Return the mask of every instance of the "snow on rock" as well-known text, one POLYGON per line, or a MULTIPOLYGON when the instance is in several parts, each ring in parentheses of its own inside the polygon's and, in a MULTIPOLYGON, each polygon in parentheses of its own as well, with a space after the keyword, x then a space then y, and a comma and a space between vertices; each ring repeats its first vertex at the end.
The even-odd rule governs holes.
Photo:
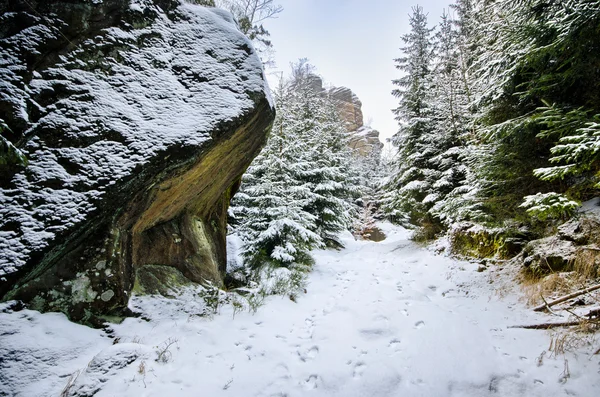
MULTIPOLYGON (((136 240, 161 247, 154 234, 152 242, 134 237, 155 226, 186 214, 195 219, 186 224, 221 222, 225 198, 235 191, 231 187, 262 146, 274 111, 259 58, 229 13, 173 0, 117 0, 109 2, 80 2, 79 8, 68 3, 38 4, 36 12, 7 5, 0 6, 0 22, 8 30, 0 39, 0 118, 9 128, 3 133, 27 157, 29 165, 3 169, 0 184, 0 297, 30 301, 38 296, 36 308, 66 311, 73 318, 82 319, 87 308, 64 309, 71 292, 64 280, 87 272, 97 296, 119 287, 110 308, 124 306, 135 275, 131 260, 136 258, 136 240), (60 296, 64 302, 48 306, 49 295, 60 296), (99 273, 94 265, 103 260, 109 264, 99 273), (49 285, 61 285, 57 290, 38 292, 49 285), (124 252, 133 243, 133 252, 124 252)), ((186 247, 188 256, 204 246, 214 266, 224 266, 224 232, 209 232, 199 226, 188 240, 203 240, 186 247)), ((203 272, 192 269, 179 269, 195 282, 202 278, 218 278, 218 269, 203 272)), ((162 264, 159 253, 152 258, 140 258, 162 264)), ((180 224, 176 229, 185 235, 180 224)))
POLYGON ((525 246, 521 254, 517 257, 523 265, 538 274, 546 274, 555 272, 570 271, 578 268, 587 268, 588 276, 593 279, 600 270, 600 255, 598 251, 600 242, 600 218, 597 211, 587 209, 579 217, 570 220, 559 226, 556 234, 544 238, 531 241, 525 246))
MULTIPOLYGON (((97 363, 96 379, 104 379, 96 396, 258 396, 311 396, 344 397, 385 396, 506 397, 595 396, 599 387, 597 346, 586 345, 557 355, 548 350, 550 335, 545 331, 509 328, 513 325, 552 322, 550 314, 536 313, 519 301, 519 291, 510 273, 493 269, 479 273, 476 264, 434 255, 408 239, 409 231, 387 224, 379 225, 388 237, 382 242, 357 241, 349 234, 343 235, 344 249, 318 251, 313 272, 309 276, 306 294, 301 294, 294 302, 286 297, 269 296, 255 314, 236 312, 232 306, 220 306, 213 318, 197 316, 194 309, 184 310, 183 301, 171 304, 169 299, 139 298, 154 315, 149 322, 139 318, 129 318, 112 329, 120 344, 108 348, 98 332, 68 323, 63 316, 37 314, 38 324, 35 329, 20 323, 11 328, 13 333, 0 336, 0 349, 8 339, 15 348, 14 341, 38 346, 37 357, 46 357, 41 346, 53 346, 53 336, 39 331, 40 327, 73 327, 76 341, 86 339, 88 345, 100 342, 96 351, 82 350, 79 359, 67 355, 61 363, 66 369, 35 382, 37 367, 8 366, 1 386, 19 396, 57 395, 68 379, 58 377, 79 365, 83 374, 89 372, 88 362, 97 363), (164 362, 156 360, 157 352, 168 347, 169 359, 164 362)), ((11 324, 22 312, 0 314, 0 324, 11 324)))

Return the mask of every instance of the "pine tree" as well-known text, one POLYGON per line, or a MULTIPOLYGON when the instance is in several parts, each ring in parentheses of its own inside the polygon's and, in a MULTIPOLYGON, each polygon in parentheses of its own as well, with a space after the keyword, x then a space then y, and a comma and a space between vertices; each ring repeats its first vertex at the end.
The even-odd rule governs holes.
MULTIPOLYGON (((600 168, 599 158, 595 153, 595 119, 600 112, 599 90, 600 72, 596 66, 600 61, 597 33, 600 23, 600 6, 597 1, 571 0, 556 2, 537 0, 524 2, 501 0, 484 9, 481 5, 474 14, 480 25, 480 53, 474 67, 480 92, 478 102, 482 110, 480 120, 480 136, 488 148, 482 162, 480 179, 486 181, 484 188, 488 210, 499 218, 518 215, 522 209, 519 205, 525 195, 529 204, 537 193, 566 192, 576 198, 584 199, 595 194, 596 174, 600 168), (550 166, 548 158, 558 166, 550 166)), ((571 203, 567 198, 558 202, 571 203)))
POLYGON ((296 264, 310 264, 310 249, 338 244, 337 235, 351 224, 352 209, 349 200, 351 187, 347 180, 349 164, 343 125, 338 116, 334 104, 311 84, 313 78, 312 69, 304 60, 292 68, 292 78, 281 82, 275 96, 277 105, 277 116, 267 145, 254 161, 244 176, 240 191, 234 198, 231 214, 236 231, 245 243, 243 253, 247 263, 255 268, 268 264, 288 267, 296 264))
POLYGON ((430 164, 437 172, 430 194, 424 201, 432 204, 429 213, 445 226, 453 222, 476 217, 475 207, 469 202, 476 188, 472 184, 472 173, 470 167, 471 139, 470 92, 470 85, 467 68, 468 60, 468 39, 461 35, 468 33, 465 22, 452 19, 444 12, 436 36, 436 53, 433 86, 434 98, 432 109, 435 127, 432 144, 437 154, 431 159, 430 164))
POLYGON ((292 85, 295 99, 292 104, 292 112, 298 115, 297 136, 306 141, 310 150, 305 151, 303 155, 306 162, 311 165, 303 174, 303 180, 312 192, 305 207, 306 211, 316 216, 316 231, 326 244, 330 246, 337 246, 341 244, 338 240, 337 236, 339 232, 347 228, 351 222, 352 207, 349 203, 352 187, 349 179, 350 165, 350 152, 346 141, 344 125, 340 119, 335 104, 322 92, 317 91, 312 82, 314 78, 313 68, 302 59, 298 64, 294 65, 292 72, 293 76, 292 85))
POLYGON ((268 143, 261 153, 253 162, 244 176, 240 192, 235 196, 231 210, 237 224, 236 231, 244 242, 243 255, 247 264, 254 268, 259 268, 269 264, 288 267, 296 263, 305 264, 310 263, 310 249, 323 246, 323 242, 319 235, 314 232, 316 228, 316 216, 304 210, 311 190, 301 178, 309 165, 302 158, 303 152, 309 149, 305 142, 297 139, 293 134, 296 120, 291 113, 289 103, 293 100, 287 87, 282 83, 276 93, 277 114, 268 143))
POLYGON ((433 29, 428 27, 426 15, 421 7, 414 7, 409 20, 412 31, 402 37, 405 47, 401 48, 404 56, 395 60, 397 69, 405 73, 403 77, 392 82, 397 87, 392 94, 399 99, 399 106, 393 110, 401 129, 392 137, 392 143, 398 147, 398 155, 394 174, 387 186, 388 193, 384 199, 384 208, 398 221, 419 224, 427 217, 427 205, 423 201, 430 191, 433 174, 427 163, 435 154, 432 150, 431 143, 433 124, 431 102, 433 47, 432 35, 433 29))

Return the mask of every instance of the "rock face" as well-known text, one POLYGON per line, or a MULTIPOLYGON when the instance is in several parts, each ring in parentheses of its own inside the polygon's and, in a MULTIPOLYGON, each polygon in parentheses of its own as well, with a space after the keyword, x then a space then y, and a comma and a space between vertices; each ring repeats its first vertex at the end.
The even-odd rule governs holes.
POLYGON ((333 100, 337 107, 340 116, 344 123, 350 138, 349 143, 350 147, 354 149, 361 155, 366 157, 372 154, 378 157, 380 156, 383 145, 379 139, 379 132, 369 127, 364 125, 362 109, 362 104, 358 97, 348 88, 344 87, 334 87, 328 90, 323 87, 323 82, 321 78, 317 76, 313 76, 311 86, 316 90, 322 92, 333 100))
POLYGON ((0 161, 0 291, 1 300, 19 299, 38 310, 64 311, 72 320, 98 325, 104 316, 122 315, 132 290, 155 292, 180 281, 222 283, 226 264, 226 213, 230 197, 236 191, 240 177, 264 144, 274 113, 260 61, 249 40, 240 33, 230 14, 174 0, 69 0, 50 2, 18 0, 0 3, 0 123, 4 143, 15 148, 25 161, 0 161))
POLYGON ((567 222, 560 226, 557 233, 552 236, 529 242, 521 255, 524 266, 534 273, 543 275, 548 273, 574 270, 591 278, 598 277, 600 268, 600 219, 595 215, 591 214, 567 222))
POLYGON ((328 91, 330 96, 338 105, 338 111, 346 126, 348 131, 356 131, 363 127, 363 121, 362 104, 358 97, 348 88, 344 87, 334 87, 328 91))

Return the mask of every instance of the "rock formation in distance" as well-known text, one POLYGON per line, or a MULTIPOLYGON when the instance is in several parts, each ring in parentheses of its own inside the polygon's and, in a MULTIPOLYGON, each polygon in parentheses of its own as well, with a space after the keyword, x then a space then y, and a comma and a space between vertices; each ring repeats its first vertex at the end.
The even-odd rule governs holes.
POLYGON ((368 156, 374 152, 379 156, 384 145, 379 139, 379 132, 364 124, 362 109, 362 103, 357 96, 351 89, 344 87, 333 87, 329 89, 324 88, 322 79, 318 76, 314 75, 311 81, 311 87, 329 96, 337 106, 339 114, 346 127, 346 130, 349 136, 349 146, 354 149, 362 156, 368 156))

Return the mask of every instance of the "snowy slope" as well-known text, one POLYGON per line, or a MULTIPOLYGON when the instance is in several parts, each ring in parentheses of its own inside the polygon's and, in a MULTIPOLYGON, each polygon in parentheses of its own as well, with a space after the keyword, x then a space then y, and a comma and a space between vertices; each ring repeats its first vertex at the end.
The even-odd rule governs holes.
POLYGON ((60 316, 27 311, 0 314, 0 356, 11 350, 21 352, 0 364, 4 393, 11 389, 19 396, 38 396, 56 394, 76 369, 82 371, 70 391, 99 390, 97 396, 358 396, 582 396, 595 396, 600 384, 598 356, 591 356, 588 348, 558 358, 546 353, 540 363, 539 358, 548 347, 549 338, 546 332, 506 328, 510 325, 547 320, 544 314, 535 314, 519 303, 514 290, 505 289, 502 299, 494 292, 490 274, 476 272, 476 265, 434 255, 410 242, 406 230, 384 225, 388 239, 380 243, 354 241, 349 235, 344 239, 348 247, 341 251, 319 251, 314 271, 310 276, 307 294, 299 297, 296 304, 287 298, 270 297, 255 315, 238 312, 233 319, 232 307, 224 307, 212 320, 195 316, 201 309, 198 303, 185 297, 178 300, 146 301, 147 310, 152 310, 152 322, 131 318, 114 328, 120 342, 113 346, 96 331, 70 324, 60 316), (61 368, 20 364, 26 355, 31 362, 43 362, 48 354, 57 354, 62 349, 66 354, 57 363, 61 368), (72 345, 52 344, 59 328, 74 334, 72 345), (170 344, 165 362, 156 362, 157 353, 170 344), (29 317, 36 327, 24 327, 24 317, 29 317), (564 379, 565 357, 568 361, 570 377, 564 379))

